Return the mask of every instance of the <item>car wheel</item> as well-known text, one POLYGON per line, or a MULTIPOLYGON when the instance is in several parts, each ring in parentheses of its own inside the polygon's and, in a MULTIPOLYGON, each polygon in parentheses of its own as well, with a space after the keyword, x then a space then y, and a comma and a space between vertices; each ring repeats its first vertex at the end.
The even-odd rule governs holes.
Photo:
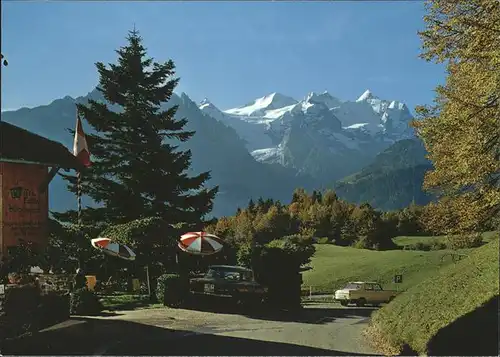
POLYGON ((366 299, 365 298, 361 298, 356 301, 356 305, 357 307, 361 307, 365 306, 366 302, 366 299))
POLYGON ((346 301, 342 301, 340 302, 341 306, 348 306, 348 302, 346 301))
POLYGON ((267 311, 271 309, 272 307, 268 298, 267 297, 263 297, 261 301, 260 308, 261 309, 265 311, 267 311))
POLYGON ((249 306, 252 308, 257 308, 261 306, 262 306, 263 302, 263 298, 260 296, 252 296, 249 300, 249 306))
POLYGON ((388 302, 389 304, 392 300, 393 302, 394 296, 391 296, 388 300, 388 302))
POLYGON ((231 299, 233 304, 236 306, 241 306, 243 304, 243 300, 241 296, 238 294, 234 294, 231 299))

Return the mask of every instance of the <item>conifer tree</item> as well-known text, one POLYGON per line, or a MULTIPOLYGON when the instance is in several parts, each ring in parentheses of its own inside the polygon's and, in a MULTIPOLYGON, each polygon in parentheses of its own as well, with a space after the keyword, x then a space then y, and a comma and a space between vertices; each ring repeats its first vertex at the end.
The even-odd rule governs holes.
POLYGON ((250 199, 248 204, 247 209, 250 214, 254 214, 255 212, 256 207, 254 202, 253 199, 250 199))
MULTIPOLYGON (((209 172, 190 177, 186 174, 191 162, 191 152, 177 150, 176 142, 188 141, 195 133, 183 130, 188 119, 175 119, 176 105, 164 110, 162 106, 169 101, 179 80, 175 76, 175 66, 172 60, 162 63, 155 62, 147 55, 138 32, 134 29, 127 37, 127 45, 117 49, 118 59, 116 64, 96 63, 99 77, 98 91, 102 93, 106 103, 90 99, 87 105, 81 104, 77 105, 78 112, 92 130, 86 135, 93 158, 93 166, 83 173, 82 192, 104 207, 95 209, 87 208, 83 214, 84 220, 95 222, 123 223, 147 217, 159 217, 172 224, 183 222, 193 224, 200 223, 212 208, 212 202, 219 188, 206 189, 204 185, 210 177, 209 172)), ((55 217, 61 220, 70 220, 75 212, 68 212, 55 217)), ((74 177, 65 176, 72 191, 76 190, 74 177)))

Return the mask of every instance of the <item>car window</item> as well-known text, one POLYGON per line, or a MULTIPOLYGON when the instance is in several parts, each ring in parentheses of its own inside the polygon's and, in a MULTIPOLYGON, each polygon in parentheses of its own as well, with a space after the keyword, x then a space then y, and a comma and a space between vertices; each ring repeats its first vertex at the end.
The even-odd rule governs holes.
POLYGON ((365 284, 365 290, 373 290, 373 285, 371 284, 365 284))
POLYGON ((218 271, 213 269, 209 269, 207 273, 205 275, 206 278, 215 278, 219 277, 218 271))
POLYGON ((239 272, 229 271, 221 271, 222 278, 225 280, 233 281, 237 281, 240 280, 240 274, 239 272))
POLYGON ((381 291, 382 289, 381 285, 379 284, 374 284, 373 288, 375 289, 373 290, 381 291))
POLYGON ((230 281, 253 281, 253 273, 250 271, 237 271, 229 269, 211 268, 205 275, 206 278, 211 278, 222 279, 230 281))
POLYGON ((353 290, 360 289, 360 284, 350 283, 349 283, 343 288, 345 289, 349 289, 353 290))

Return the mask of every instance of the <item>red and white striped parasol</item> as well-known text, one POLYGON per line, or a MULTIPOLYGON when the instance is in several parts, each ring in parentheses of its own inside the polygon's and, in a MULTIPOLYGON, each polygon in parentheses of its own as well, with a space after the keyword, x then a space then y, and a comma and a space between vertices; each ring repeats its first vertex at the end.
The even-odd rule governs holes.
POLYGON ((101 237, 90 240, 93 247, 100 250, 105 253, 122 259, 129 260, 135 260, 136 254, 126 245, 114 242, 109 238, 101 237))
POLYGON ((189 232, 181 236, 178 246, 180 249, 188 253, 196 255, 209 255, 214 254, 222 250, 223 246, 220 238, 212 234, 204 232, 189 232))

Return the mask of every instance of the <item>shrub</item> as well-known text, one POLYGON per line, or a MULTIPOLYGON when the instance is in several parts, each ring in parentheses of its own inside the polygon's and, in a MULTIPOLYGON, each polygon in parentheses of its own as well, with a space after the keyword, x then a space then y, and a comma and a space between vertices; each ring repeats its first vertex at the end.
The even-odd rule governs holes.
POLYGON ((177 274, 163 274, 157 279, 156 296, 159 302, 162 302, 164 306, 177 307, 181 305, 185 300, 189 292, 189 282, 188 278, 182 276, 177 274))
POLYGON ((44 328, 66 320, 70 317, 70 299, 69 294, 66 294, 58 292, 49 292, 46 294, 41 296, 40 315, 40 327, 44 328))
POLYGON ((38 324, 37 317, 37 309, 40 303, 40 291, 36 286, 30 285, 19 285, 7 288, 6 290, 2 308, 4 315, 0 324, 0 328, 5 330, 0 332, 5 335, 0 336, 0 341, 6 337, 17 337, 29 331, 35 331, 38 324))
POLYGON ((283 237, 280 240, 284 241, 283 249, 290 255, 293 257, 297 264, 302 265, 308 264, 311 262, 311 258, 314 254, 316 250, 313 244, 312 237, 305 236, 296 234, 283 237))
POLYGON ((438 241, 440 240, 434 239, 431 241, 430 248, 432 250, 443 250, 447 248, 445 243, 438 241))
POLYGON ((29 311, 36 308, 40 302, 40 290, 35 286, 31 284, 21 285, 14 286, 6 290, 4 303, 3 310, 8 314, 25 313, 23 312, 29 311))
POLYGON ((257 276, 256 277, 259 282, 268 288, 267 301, 270 305, 277 309, 283 309, 300 306, 300 291, 299 270, 300 264, 297 263, 297 258, 283 248, 284 243, 280 240, 275 240, 260 248, 254 259, 254 270, 257 276))
POLYGON ((372 249, 373 246, 366 236, 363 236, 358 239, 352 244, 352 247, 358 249, 372 249))
POLYGON ((25 241, 20 238, 19 245, 9 248, 9 255, 6 261, 8 271, 13 272, 17 272, 23 274, 29 273, 32 266, 36 266, 43 265, 43 257, 39 253, 39 247, 34 243, 29 241, 25 241))
POLYGON ((251 266, 252 254, 252 248, 250 244, 248 243, 244 243, 238 248, 237 253, 237 261, 238 265, 242 266, 249 267, 251 266))
POLYGON ((97 314, 103 310, 103 306, 100 302, 97 296, 94 292, 90 291, 86 288, 80 288, 71 293, 70 298, 70 313, 74 315, 90 315, 97 314))
POLYGON ((470 233, 472 234, 453 235, 447 236, 446 242, 446 246, 450 249, 456 250, 457 249, 475 248, 481 246, 483 243, 483 238, 481 234, 477 233, 470 233))
POLYGON ((415 243, 409 244, 405 246, 405 249, 410 250, 423 251, 427 251, 431 250, 431 246, 432 245, 421 242, 417 242, 415 243))
POLYGON ((429 251, 430 249, 430 245, 422 242, 418 242, 415 244, 416 250, 423 251, 429 251))
POLYGON ((329 244, 330 242, 329 238, 327 237, 321 237, 323 238, 318 238, 316 242, 318 244, 329 244))
POLYGON ((404 250, 426 251, 437 250, 443 250, 447 248, 446 244, 436 239, 434 239, 428 242, 419 242, 408 244, 404 246, 404 250))
POLYGON ((252 266, 257 280, 268 288, 267 300, 269 304, 278 309, 293 309, 301 307, 301 282, 300 267, 305 264, 309 263, 311 257, 315 251, 311 237, 296 235, 291 235, 274 240, 263 246, 256 247, 254 251, 252 266))

